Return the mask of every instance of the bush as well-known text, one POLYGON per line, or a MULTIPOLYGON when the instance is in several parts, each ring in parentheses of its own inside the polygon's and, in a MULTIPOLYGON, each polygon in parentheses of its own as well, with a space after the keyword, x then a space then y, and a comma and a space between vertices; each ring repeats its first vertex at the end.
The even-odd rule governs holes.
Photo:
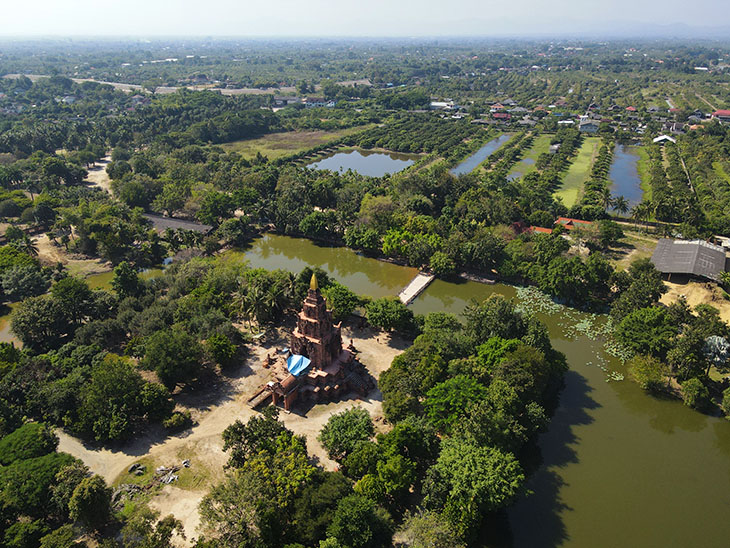
POLYGON ((639 385, 643 389, 649 391, 656 391, 661 390, 666 385, 667 377, 670 374, 669 367, 657 359, 650 356, 636 355, 628 364, 628 369, 632 377, 639 385))
POLYGON ((439 251, 432 255, 430 261, 430 268, 436 276, 443 278, 454 274, 456 267, 454 260, 444 253, 439 251))
POLYGON ((331 458, 339 460, 350 454, 358 443, 369 440, 374 434, 374 428, 372 420, 369 414, 364 408, 355 407, 336 414, 332 415, 320 433, 319 438, 331 458))
POLYGON ((374 327, 387 330, 410 331, 413 327, 413 312, 409 309, 396 297, 385 297, 370 302, 366 306, 366 310, 368 322, 374 327))
POLYGON ((720 407, 724 414, 726 418, 730 420, 730 388, 728 388, 723 391, 722 395, 722 399, 720 405, 720 407))
POLYGON ((189 428, 193 423, 191 415, 189 411, 185 410, 186 411, 176 411, 167 419, 163 421, 163 426, 171 432, 178 432, 189 428))
POLYGON ((711 403, 709 392, 707 388, 699 378, 692 378, 681 384, 684 403, 689 406, 698 410, 703 411, 708 409, 711 403))
POLYGON ((15 461, 28 459, 36 457, 40 457, 55 451, 58 445, 58 438, 48 426, 42 423, 27 423, 22 426, 0 440, 0 465, 7 466, 15 461))

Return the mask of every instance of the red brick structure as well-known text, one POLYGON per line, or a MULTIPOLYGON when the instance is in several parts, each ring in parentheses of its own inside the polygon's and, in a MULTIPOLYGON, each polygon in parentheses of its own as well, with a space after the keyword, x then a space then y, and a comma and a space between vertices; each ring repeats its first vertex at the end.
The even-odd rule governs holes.
POLYGON ((331 311, 326 309, 326 301, 319 290, 315 275, 313 275, 310 284, 310 288, 304 301, 302 309, 298 316, 297 325, 292 335, 290 346, 291 354, 299 354, 307 357, 311 360, 313 369, 323 369, 339 358, 342 351, 342 344, 340 324, 334 325, 331 311))
POLYGON ((352 344, 343 350, 340 324, 334 324, 331 311, 327 309, 326 302, 318 287, 316 278, 313 274, 308 292, 297 318, 297 324, 291 337, 290 348, 292 355, 301 355, 312 361, 306 370, 295 375, 288 371, 286 360, 280 359, 273 367, 275 380, 271 381, 248 401, 254 407, 263 404, 270 396, 274 405, 282 405, 286 411, 290 410, 296 401, 301 400, 311 403, 330 401, 344 396, 353 391, 364 397, 376 384, 362 365, 356 361, 352 344))

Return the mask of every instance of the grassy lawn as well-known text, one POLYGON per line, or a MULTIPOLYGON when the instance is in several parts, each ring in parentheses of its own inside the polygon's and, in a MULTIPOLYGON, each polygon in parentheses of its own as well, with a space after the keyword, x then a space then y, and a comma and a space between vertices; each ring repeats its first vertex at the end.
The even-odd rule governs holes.
POLYGON ((640 184, 643 194, 643 201, 651 201, 652 191, 650 183, 650 159, 644 147, 636 147, 635 150, 639 157, 637 164, 637 169, 640 180, 640 184))
POLYGON ((569 168, 562 185, 559 190, 555 193, 557 197, 561 199, 566 207, 571 207, 576 203, 584 183, 589 177, 593 161, 597 153, 600 143, 600 138, 596 137, 586 137, 574 161, 569 168))
POLYGON ((259 138, 237 141, 220 145, 226 152, 237 152, 247 158, 254 158, 258 152, 272 160, 311 148, 337 138, 361 131, 371 126, 359 126, 342 130, 326 131, 298 131, 269 134, 259 138))
POLYGON ((518 173, 523 176, 535 170, 535 163, 540 155, 548 152, 552 135, 543 134, 534 139, 532 147, 524 154, 523 159, 515 164, 509 172, 508 176, 518 173))

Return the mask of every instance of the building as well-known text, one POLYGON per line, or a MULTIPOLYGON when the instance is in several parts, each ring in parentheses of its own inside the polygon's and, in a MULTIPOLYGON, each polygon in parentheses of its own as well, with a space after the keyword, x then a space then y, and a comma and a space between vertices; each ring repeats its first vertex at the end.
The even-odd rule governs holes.
POLYGON ((694 276, 717 281, 720 273, 726 271, 726 254, 724 248, 701 240, 677 240, 665 238, 659 240, 651 259, 656 268, 665 275, 678 274, 694 276))
POLYGON ((347 348, 343 348, 340 324, 334 324, 331 310, 327 309, 326 301, 318 287, 317 277, 313 274, 308 292, 297 318, 297 324, 292 334, 286 360, 268 358, 266 364, 274 368, 274 379, 261 388, 248 402, 253 408, 271 399, 274 405, 281 405, 289 412, 297 401, 310 404, 337 399, 351 392, 364 396, 375 386, 374 381, 360 363, 355 360, 355 350, 351 342, 347 348))
POLYGON ((432 101, 430 104, 430 108, 433 110, 451 110, 455 108, 454 102, 449 100, 450 101, 432 101))
POLYGON ((590 226, 593 222, 588 221, 570 218, 564 217, 559 217, 555 222, 556 225, 559 224, 563 226, 568 230, 572 230, 578 227, 585 227, 590 226))
POLYGON ((730 122, 730 110, 717 110, 712 114, 712 118, 718 120, 722 122, 730 122))
POLYGON ((599 129, 599 124, 595 121, 588 119, 582 119, 579 124, 578 128, 580 132, 585 133, 597 133, 599 129))
POLYGON ((324 108, 331 108, 336 106, 336 101, 332 100, 327 100, 323 97, 308 97, 303 100, 303 102, 306 108, 315 108, 319 107, 324 108))
POLYGON ((511 119, 511 114, 510 114, 506 112, 496 112, 492 113, 492 118, 498 121, 503 122, 509 122, 511 119))
POLYGON ((653 139, 653 143, 665 144, 667 142, 676 143, 676 139, 672 137, 666 135, 662 135, 653 139))

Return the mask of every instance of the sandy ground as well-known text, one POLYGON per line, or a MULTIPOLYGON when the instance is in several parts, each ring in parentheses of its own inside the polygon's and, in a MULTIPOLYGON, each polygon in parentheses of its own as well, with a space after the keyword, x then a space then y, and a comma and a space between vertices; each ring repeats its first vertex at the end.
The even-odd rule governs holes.
MULTIPOLYGON (((257 388, 269 380, 271 372, 262 366, 265 356, 286 342, 286 338, 281 337, 265 345, 254 347, 252 354, 239 370, 208 389, 176 395, 176 403, 191 410, 197 425, 178 436, 166 437, 161 430, 153 430, 124 447, 116 450, 97 448, 86 444, 59 429, 59 449, 79 458, 93 471, 112 483, 124 476, 128 467, 143 458, 155 466, 177 464, 183 459, 191 459, 191 471, 198 469, 201 479, 189 489, 181 489, 173 485, 162 487, 149 503, 164 516, 171 513, 184 524, 187 543, 199 534, 197 530, 200 523, 197 506, 211 485, 223 477, 223 467, 228 457, 222 450, 221 434, 226 427, 237 420, 245 421, 256 413, 248 407, 247 401, 257 388)), ((328 458, 316 436, 332 414, 357 405, 367 409, 375 421, 377 429, 383 430, 381 395, 377 388, 365 400, 351 399, 315 406, 305 412, 281 413, 280 418, 293 432, 306 436, 309 452, 314 461, 328 469, 334 469, 336 464, 328 458)), ((393 358, 408 346, 408 342, 368 329, 355 329, 343 328, 343 339, 346 346, 352 338, 360 360, 375 378, 391 364, 393 358)))
POLYGON ((677 300, 680 296, 684 296, 691 307, 701 304, 708 304, 718 309, 722 320, 726 322, 730 322, 730 302, 723 297, 722 290, 714 283, 690 281, 682 283, 665 282, 665 284, 670 290, 659 299, 663 303, 668 305, 677 300))
POLYGON ((71 254, 67 253, 62 245, 54 245, 45 233, 33 238, 38 250, 38 258, 43 265, 50 266, 54 266, 60 262, 74 275, 84 276, 111 271, 112 263, 98 259, 88 259, 76 257, 71 254))
POLYGON ((95 166, 89 169, 87 178, 85 180, 92 186, 100 188, 111 194, 111 182, 106 170, 107 165, 111 162, 111 156, 107 155, 95 164, 95 166))

